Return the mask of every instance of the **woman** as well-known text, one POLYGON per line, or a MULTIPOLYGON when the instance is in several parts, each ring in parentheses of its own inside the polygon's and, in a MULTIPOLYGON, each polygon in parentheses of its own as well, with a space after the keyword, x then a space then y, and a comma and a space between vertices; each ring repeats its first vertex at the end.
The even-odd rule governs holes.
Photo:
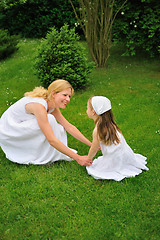
POLYGON ((83 136, 78 129, 67 121, 61 113, 59 109, 60 108, 64 109, 69 102, 74 90, 68 81, 62 80, 57 80, 50 84, 47 90, 42 87, 36 87, 33 91, 25 93, 25 97, 21 99, 8 108, 3 114, 0 120, 0 145, 6 156, 10 161, 22 164, 45 164, 60 160, 66 160, 70 161, 73 159, 83 166, 90 166, 93 160, 89 160, 87 156, 81 156, 77 154, 75 150, 68 148, 66 131, 74 137, 89 146, 91 146, 91 142, 83 136))

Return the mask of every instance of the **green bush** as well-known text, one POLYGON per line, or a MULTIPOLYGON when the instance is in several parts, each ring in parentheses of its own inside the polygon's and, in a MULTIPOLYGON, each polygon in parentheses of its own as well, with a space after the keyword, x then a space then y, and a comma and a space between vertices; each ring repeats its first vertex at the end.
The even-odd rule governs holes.
MULTIPOLYGON (((4 3, 1 7, 0 16, 0 28, 8 29, 11 34, 19 34, 24 37, 34 38, 36 37, 40 38, 45 37, 50 28, 54 26, 59 29, 66 23, 70 25, 70 26, 74 26, 75 21, 76 22, 74 13, 71 5, 68 0, 51 0, 53 1, 45 0, 26 0, 25 3, 22 0, 21 3, 16 4, 16 1, 10 1, 14 3, 10 4, 8 3, 6 7, 5 7, 4 3)), ((78 5, 77 0, 72 0, 76 6, 78 5)))
POLYGON ((18 43, 18 36, 10 36, 10 35, 7 30, 0 29, 0 59, 4 59, 4 58, 8 57, 18 49, 17 45, 18 43))
POLYGON ((44 87, 46 87, 53 81, 57 79, 64 79, 69 81, 75 89, 79 89, 84 87, 88 84, 89 80, 88 75, 90 73, 93 66, 87 59, 85 55, 84 50, 78 41, 79 39, 78 35, 75 32, 74 28, 69 30, 68 25, 64 25, 59 32, 54 26, 51 30, 43 40, 37 52, 35 66, 36 71, 44 87))
MULTIPOLYGON (((127 50, 124 55, 134 55, 138 53, 138 52, 142 50, 147 53, 152 57, 159 54, 159 48, 160 44, 159 42, 160 30, 159 15, 160 9, 160 5, 159 0, 131 0, 127 2, 127 3, 119 13, 116 18, 113 27, 113 38, 114 42, 122 42, 126 44, 127 50)), ((123 0, 117 0, 116 5, 115 12, 121 4, 122 4, 123 0)))

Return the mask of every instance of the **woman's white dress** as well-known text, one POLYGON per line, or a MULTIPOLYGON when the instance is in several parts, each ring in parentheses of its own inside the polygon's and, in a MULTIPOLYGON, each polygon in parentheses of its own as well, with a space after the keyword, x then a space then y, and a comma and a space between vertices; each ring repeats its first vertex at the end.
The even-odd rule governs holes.
POLYGON ((88 174, 95 178, 96 179, 109 179, 117 181, 121 181, 123 179, 127 177, 134 177, 142 172, 142 170, 149 170, 145 165, 147 164, 146 159, 147 158, 139 154, 134 153, 130 147, 126 142, 123 136, 118 131, 118 135, 120 139, 120 143, 116 145, 114 144, 108 146, 101 143, 101 147, 102 153, 103 155, 94 160, 92 165, 88 167, 86 167, 88 174))
MULTIPOLYGON (((3 114, 0 119, 0 145, 6 156, 10 161, 15 162, 21 164, 45 164, 60 160, 64 160, 71 161, 71 158, 63 154, 50 145, 41 130, 34 115, 26 112, 25 108, 25 104, 33 102, 42 104, 47 110, 47 102, 42 98, 38 98, 24 97, 18 101, 8 108, 3 114)), ((67 146, 67 135, 65 130, 56 120, 54 116, 50 113, 55 109, 52 109, 48 114, 48 120, 53 130, 55 137, 61 141, 61 142, 67 146)), ((75 152, 77 151, 71 149, 75 152)))

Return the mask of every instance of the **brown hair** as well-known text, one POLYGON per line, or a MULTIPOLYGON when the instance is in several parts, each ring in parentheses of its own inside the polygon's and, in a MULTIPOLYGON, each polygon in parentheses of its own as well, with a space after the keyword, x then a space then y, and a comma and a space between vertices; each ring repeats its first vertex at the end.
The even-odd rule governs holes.
MULTIPOLYGON (((98 137, 100 141, 106 145, 117 144, 121 143, 120 142, 120 140, 118 136, 117 131, 121 133, 121 132, 115 121, 112 111, 113 110, 109 110, 101 115, 97 115, 97 117, 95 121, 95 124, 97 128, 98 137)), ((91 102, 92 96, 89 100, 89 105, 92 111, 93 108, 91 102)))
POLYGON ((45 100, 49 100, 51 98, 51 94, 53 90, 54 91, 57 93, 62 91, 68 88, 71 88, 71 96, 73 96, 74 92, 74 90, 70 83, 68 81, 60 79, 54 81, 49 85, 48 90, 43 87, 39 86, 41 87, 35 87, 32 91, 28 92, 25 93, 24 96, 35 97, 41 97, 45 99, 45 100))

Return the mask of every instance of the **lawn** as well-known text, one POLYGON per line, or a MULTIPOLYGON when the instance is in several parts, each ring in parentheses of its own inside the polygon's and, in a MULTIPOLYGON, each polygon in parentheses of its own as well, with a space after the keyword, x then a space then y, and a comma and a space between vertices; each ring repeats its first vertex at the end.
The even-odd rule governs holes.
MULTIPOLYGON (((122 57, 123 46, 113 46, 107 69, 94 69, 90 75, 91 83, 87 89, 76 92, 68 106, 62 112, 69 121, 77 126, 86 137, 91 140, 94 123, 86 116, 86 105, 89 97, 95 95, 105 95, 112 101, 112 108, 118 124, 128 143, 135 152, 143 154, 147 157, 149 171, 145 172, 134 178, 129 178, 119 182, 103 180, 96 180, 87 174, 85 167, 81 167, 75 161, 71 162, 60 161, 50 165, 39 166, 15 164, 6 159, 4 154, 0 148, 0 240, 7 240, 92 240, 159 240, 159 202, 159 145, 160 123, 159 91, 160 75, 158 59, 151 59, 141 54, 136 57, 122 57)), ((40 86, 40 82, 34 73, 33 60, 36 48, 41 40, 27 39, 22 39, 19 44, 19 50, 12 57, 0 62, 0 115, 12 104, 23 96, 24 92, 31 90, 36 86, 40 86)), ((68 135, 68 145, 78 150, 79 154, 86 155, 89 148, 68 135)), ((85 47, 87 52, 86 44, 82 42, 85 47)))

